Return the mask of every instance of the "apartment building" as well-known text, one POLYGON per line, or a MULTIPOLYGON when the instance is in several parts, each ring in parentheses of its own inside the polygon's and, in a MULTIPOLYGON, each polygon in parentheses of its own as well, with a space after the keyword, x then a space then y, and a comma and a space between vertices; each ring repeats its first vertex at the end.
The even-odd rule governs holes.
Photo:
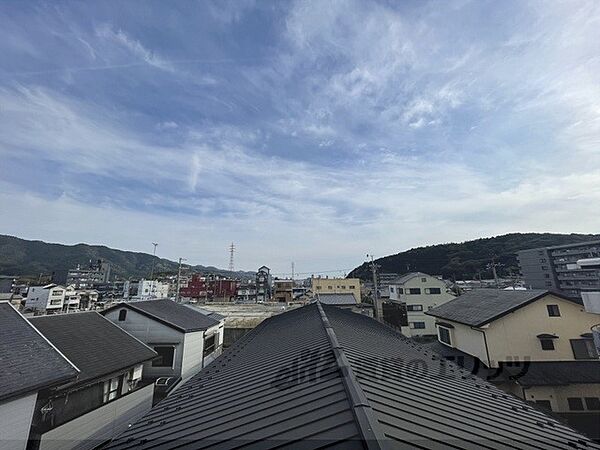
POLYGON ((90 261, 87 267, 83 267, 79 265, 75 268, 68 271, 66 285, 74 285, 76 289, 92 289, 95 284, 106 283, 110 280, 111 270, 110 263, 99 259, 96 261, 90 261))
POLYGON ((271 300, 272 294, 272 277, 270 273, 270 269, 266 266, 261 266, 258 270, 256 274, 255 282, 256 290, 256 302, 267 302, 271 300))
POLYGON ((581 298, 581 292, 592 291, 600 291, 600 268, 582 266, 578 268, 572 268, 580 260, 600 257, 600 240, 582 243, 530 249, 517 252, 522 276, 527 287, 535 289, 545 289, 558 290, 569 297, 581 298))
POLYGON ((452 351, 457 350, 467 357, 475 358, 474 369, 479 364, 484 377, 489 379, 504 390, 552 411, 563 414, 573 425, 592 433, 586 425, 590 420, 600 424, 600 359, 593 339, 592 328, 600 322, 600 315, 586 311, 581 300, 545 290, 512 291, 484 289, 472 291, 427 312, 436 322, 441 353, 456 356, 452 351))
POLYGON ((137 300, 158 299, 167 298, 169 291, 169 284, 154 280, 141 279, 137 282, 126 281, 123 286, 123 298, 126 299, 137 300))
POLYGON ((36 314, 53 314, 62 312, 65 300, 66 288, 56 284, 49 284, 44 286, 30 286, 25 299, 25 311, 32 312, 36 314))
POLYGON ((273 287, 274 295, 273 293, 274 301, 282 303, 288 303, 292 301, 294 297, 293 294, 294 285, 294 281, 285 279, 281 280, 276 278, 273 283, 273 287))
POLYGON ((406 306, 407 326, 402 326, 402 332, 408 336, 423 336, 430 335, 435 336, 437 333, 434 318, 425 314, 426 312, 455 298, 454 294, 448 290, 445 282, 439 278, 420 272, 414 272, 401 276, 389 285, 389 302, 394 303, 400 303, 406 306))
POLYGON ((310 279, 311 283, 311 290, 314 295, 323 294, 353 294, 358 304, 361 303, 362 299, 361 292, 361 281, 357 278, 340 278, 318 277, 313 277, 310 279))

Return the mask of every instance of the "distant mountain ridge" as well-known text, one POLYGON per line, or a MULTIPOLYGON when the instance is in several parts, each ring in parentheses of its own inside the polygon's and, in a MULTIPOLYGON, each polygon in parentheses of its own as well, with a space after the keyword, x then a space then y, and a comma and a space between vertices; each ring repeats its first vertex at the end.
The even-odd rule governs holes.
MULTIPOLYGON (((600 234, 563 234, 541 233, 512 233, 489 238, 485 238, 459 243, 449 243, 415 248, 402 252, 377 259, 376 263, 380 266, 379 271, 383 273, 395 273, 402 274, 414 271, 419 271, 435 275, 441 275, 449 279, 473 279, 478 276, 485 278, 492 278, 492 272, 488 266, 494 257, 496 262, 502 264, 497 268, 498 276, 514 275, 520 273, 516 253, 521 250, 540 247, 569 244, 600 239, 600 234)), ((352 271, 347 277, 358 277, 364 280, 371 280, 371 266, 365 263, 352 271)))
MULTIPOLYGON (((100 259, 111 262, 111 273, 122 278, 135 277, 148 277, 152 269, 152 264, 155 260, 155 273, 175 273, 178 269, 178 263, 167 259, 161 258, 145 253, 113 249, 105 246, 84 244, 68 245, 49 243, 37 240, 28 240, 6 235, 0 235, 0 274, 37 277, 41 274, 55 274, 54 279, 59 282, 64 282, 68 270, 78 265, 87 266, 90 260, 96 260, 100 259)), ((210 266, 191 266, 192 271, 247 278, 255 276, 253 272, 232 272, 210 266)))

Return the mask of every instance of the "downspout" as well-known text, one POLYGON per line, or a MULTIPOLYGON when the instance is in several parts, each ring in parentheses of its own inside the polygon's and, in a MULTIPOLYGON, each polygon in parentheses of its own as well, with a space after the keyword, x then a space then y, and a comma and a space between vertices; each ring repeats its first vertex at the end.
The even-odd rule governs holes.
POLYGON ((488 346, 487 340, 486 336, 485 331, 475 327, 471 326, 470 328, 473 330, 481 332, 483 334, 483 338, 486 352, 486 356, 488 364, 487 363, 488 368, 490 367, 491 363, 488 346))

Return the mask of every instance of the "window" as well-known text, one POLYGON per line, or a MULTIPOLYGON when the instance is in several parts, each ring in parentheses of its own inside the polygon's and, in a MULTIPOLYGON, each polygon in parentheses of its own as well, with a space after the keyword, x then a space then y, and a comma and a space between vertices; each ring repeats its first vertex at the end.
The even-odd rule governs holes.
POLYGON ((397 289, 398 293, 399 294, 403 294, 404 292, 403 288, 399 288, 397 289))
POLYGON ((551 402, 548 400, 538 400, 534 402, 539 406, 549 411, 552 411, 551 402))
POLYGON ((560 313, 559 306, 557 305, 547 305, 547 309, 549 317, 560 317, 560 313))
POLYGON ((331 290, 333 289, 333 286, 328 286, 328 289, 331 290))
POLYGON ((441 289, 439 288, 426 288, 425 291, 426 294, 441 294, 441 289))
POLYGON ((540 263, 546 263, 547 262, 545 258, 540 258, 540 263))
POLYGON ((596 411, 600 410, 600 398, 594 397, 586 397, 585 400, 586 408, 591 411, 596 411))
POLYGON ((568 403, 570 411, 582 411, 584 410, 582 398, 567 398, 568 403))
POLYGON ((393 293, 395 292, 394 287, 390 287, 390 292, 393 293))
POLYGON ((425 322, 410 322, 410 328, 415 329, 425 329, 425 322))
POLYGON ((111 379, 104 382, 103 389, 103 404, 118 397, 120 381, 120 377, 116 377, 111 379))
POLYGON ((173 367, 175 349, 174 346, 154 346, 153 348, 158 354, 160 357, 152 361, 152 367, 173 367))
POLYGON ((553 339, 540 339, 542 350, 555 350, 553 339))
POLYGON ((452 345, 451 342, 450 330, 446 328, 439 326, 438 329, 438 334, 440 342, 444 343, 448 345, 452 345))
POLYGON ((545 274, 544 275, 545 278, 550 278, 550 274, 547 273, 545 274))
POLYGON ((425 282, 428 280, 424 277, 422 277, 421 280, 421 282, 425 282))
POLYGON ((349 288, 350 289, 355 289, 355 286, 354 285, 350 285, 349 288))
POLYGON ((320 286, 316 286, 317 291, 318 290, 321 290, 323 288, 320 286))
POLYGON ((421 294, 421 289, 419 288, 409 288, 407 293, 413 295, 417 295, 421 294))
POLYGON ((570 341, 573 352, 575 359, 594 359, 599 358, 592 339, 571 339, 570 341))
POLYGON ((414 304, 412 305, 407 305, 407 311, 423 311, 423 306, 421 305, 414 304))
POLYGON ((121 309, 119 312, 118 322, 119 321, 125 321, 126 319, 127 314, 127 310, 125 309, 121 309))
POLYGON ((204 341, 204 354, 205 356, 210 354, 210 353, 214 352, 216 339, 215 340, 216 335, 211 335, 213 336, 207 337, 204 341))

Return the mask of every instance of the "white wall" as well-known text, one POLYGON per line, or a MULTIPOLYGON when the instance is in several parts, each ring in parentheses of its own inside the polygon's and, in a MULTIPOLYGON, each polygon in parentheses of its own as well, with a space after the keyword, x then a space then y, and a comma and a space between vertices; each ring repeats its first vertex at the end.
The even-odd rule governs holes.
POLYGON ((142 388, 64 424, 42 435, 40 442, 40 450, 63 450, 76 449, 80 450, 91 449, 125 431, 130 423, 134 422, 137 418, 149 411, 152 405, 153 392, 154 386, 150 384, 142 388))
POLYGON ((0 403, 0 450, 8 450, 25 449, 29 436, 34 409, 37 397, 37 391, 35 393, 0 403))
POLYGON ((145 376, 151 377, 170 376, 181 376, 183 353, 184 333, 167 326, 127 308, 122 308, 127 310, 126 321, 119 321, 118 319, 121 308, 117 308, 105 314, 105 317, 152 348, 156 344, 175 344, 174 368, 156 367, 152 367, 152 361, 145 363, 143 372, 145 376))
POLYGON ((198 332, 186 333, 185 335, 183 349, 181 376, 184 381, 185 380, 202 369, 203 363, 203 353, 204 331, 196 331, 198 332))

